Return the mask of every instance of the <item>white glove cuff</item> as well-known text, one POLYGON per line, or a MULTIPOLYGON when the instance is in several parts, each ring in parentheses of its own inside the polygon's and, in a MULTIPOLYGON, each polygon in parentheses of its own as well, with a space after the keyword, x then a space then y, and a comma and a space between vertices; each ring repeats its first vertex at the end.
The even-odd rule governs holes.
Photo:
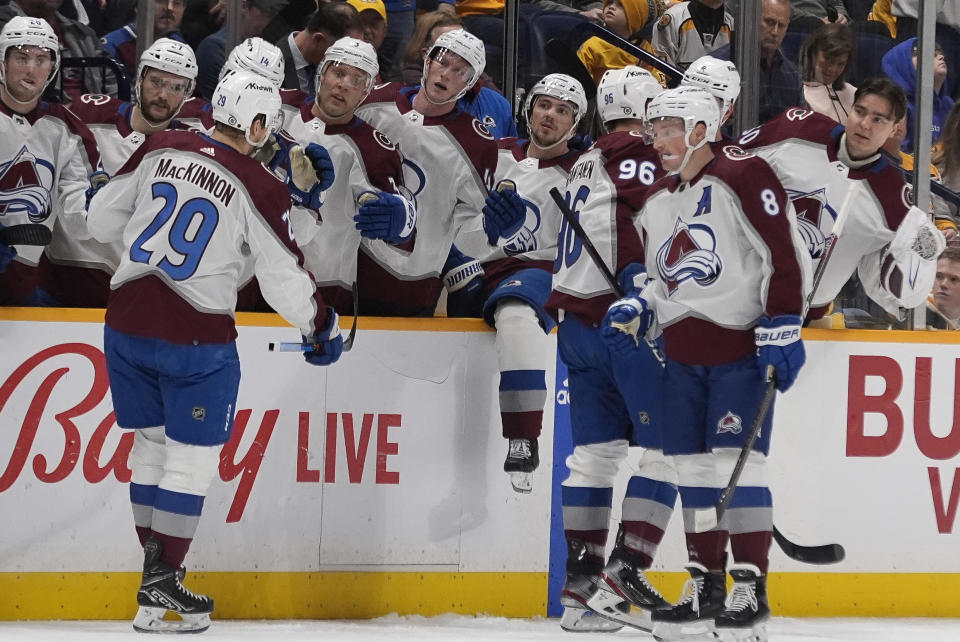
POLYGON ((447 291, 451 293, 459 290, 466 286, 474 277, 483 275, 484 271, 479 261, 475 260, 471 260, 452 269, 443 276, 443 281, 447 291))
POLYGON ((758 346, 787 346, 801 339, 801 325, 781 325, 781 326, 769 328, 759 326, 755 327, 755 344, 758 346))

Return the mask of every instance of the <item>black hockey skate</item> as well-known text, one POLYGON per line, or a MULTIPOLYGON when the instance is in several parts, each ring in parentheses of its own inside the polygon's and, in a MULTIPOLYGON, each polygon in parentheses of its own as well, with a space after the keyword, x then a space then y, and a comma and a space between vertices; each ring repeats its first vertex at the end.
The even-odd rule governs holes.
MULTIPOLYGON (((653 630, 651 615, 654 610, 671 606, 651 584, 646 577, 641 561, 619 543, 612 553, 610 560, 604 568, 596 591, 588 601, 587 605, 600 615, 616 622, 628 625, 649 632, 653 630)), ((622 539, 623 530, 617 538, 622 539)))
POLYGON ((653 636, 658 640, 668 641, 708 637, 714 634, 714 618, 723 611, 726 591, 724 572, 710 572, 699 563, 690 563, 685 567, 692 576, 685 585, 680 599, 676 605, 654 611, 652 615, 653 626, 653 636))
POLYGON ((731 592, 727 597, 724 610, 714 619, 717 632, 723 640, 733 642, 763 642, 767 640, 766 621, 771 617, 766 592, 766 576, 762 575, 757 567, 751 564, 734 564, 729 571, 735 583, 731 592))
POLYGON ((530 493, 532 489, 532 473, 539 467, 538 439, 509 439, 509 447, 508 454, 504 463, 504 471, 509 474, 513 490, 519 493, 530 493))
POLYGON ((567 577, 561 596, 561 605, 565 608, 560 623, 562 630, 573 632, 614 632, 622 629, 623 625, 599 616, 587 606, 587 601, 596 591, 600 578, 601 567, 600 562, 588 557, 586 543, 575 539, 567 541, 568 555, 566 567, 567 577))
POLYGON ((156 539, 149 539, 144 546, 145 559, 141 585, 137 595, 139 609, 132 626, 136 631, 147 633, 161 632, 184 633, 199 633, 210 627, 210 616, 214 605, 211 597, 195 594, 181 584, 181 567, 174 567, 160 561, 161 545, 156 539), (168 610, 180 615, 180 621, 162 619, 168 610))

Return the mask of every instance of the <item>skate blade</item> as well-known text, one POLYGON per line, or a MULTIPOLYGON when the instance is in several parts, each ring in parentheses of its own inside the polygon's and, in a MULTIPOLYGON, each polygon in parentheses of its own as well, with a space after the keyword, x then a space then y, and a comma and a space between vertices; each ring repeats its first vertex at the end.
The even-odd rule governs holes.
POLYGON ((766 624, 762 623, 753 627, 741 628, 734 628, 720 627, 716 628, 716 637, 724 642, 767 642, 766 624))
POLYGON ((133 629, 140 633, 200 633, 207 630, 211 623, 209 613, 197 614, 178 614, 181 620, 164 620, 167 609, 160 607, 142 607, 138 611, 133 622, 133 629))
POLYGON ((623 625, 599 616, 591 610, 583 608, 578 608, 567 606, 564 610, 560 623, 561 628, 565 631, 570 632, 616 632, 623 628, 623 625))
POLYGON ((588 601, 587 606, 599 615, 612 621, 623 624, 648 632, 654 630, 650 612, 635 605, 613 590, 605 586, 605 581, 599 585, 598 589, 588 601))
POLYGON ((680 640, 691 640, 718 639, 714 625, 713 619, 692 622, 680 623, 654 622, 652 634, 657 641, 668 642, 680 640))
POLYGON ((522 472, 510 472, 509 474, 512 487, 515 492, 523 494, 527 494, 532 492, 532 473, 522 472))

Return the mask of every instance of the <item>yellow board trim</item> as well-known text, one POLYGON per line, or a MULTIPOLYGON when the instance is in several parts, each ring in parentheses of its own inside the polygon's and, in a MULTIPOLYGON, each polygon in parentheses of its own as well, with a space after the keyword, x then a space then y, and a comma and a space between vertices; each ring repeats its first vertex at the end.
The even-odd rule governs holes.
MULTIPOLYGON (((547 608, 547 573, 341 572, 297 573, 212 572, 189 574, 186 582, 191 589, 215 597, 215 617, 223 619, 363 619, 391 614, 432 616, 446 613, 525 617, 545 616, 547 608)), ((774 615, 794 617, 960 617, 960 609, 954 596, 960 594, 960 574, 896 573, 772 573, 769 579, 770 604, 774 615)), ((135 594, 140 579, 139 573, 0 573, 0 620, 89 619, 131 619, 136 611, 135 594)), ((671 601, 678 598, 687 574, 651 572, 649 577, 671 601)))

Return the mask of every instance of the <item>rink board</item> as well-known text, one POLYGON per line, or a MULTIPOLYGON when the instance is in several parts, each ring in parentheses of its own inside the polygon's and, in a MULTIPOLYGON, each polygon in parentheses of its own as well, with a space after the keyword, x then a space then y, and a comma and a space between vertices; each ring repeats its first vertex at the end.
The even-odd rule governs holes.
MULTIPOLYGON (((545 615, 548 608, 551 448, 541 447, 541 472, 531 496, 513 494, 501 467, 506 446, 500 435, 494 336, 479 320, 361 319, 356 348, 330 369, 310 367, 298 355, 267 353, 266 342, 299 339, 298 333, 273 315, 240 315, 239 347, 243 372, 234 438, 226 449, 188 560, 191 587, 215 595, 218 617, 309 618, 371 617, 388 613, 482 613, 511 616, 545 615)), ((960 488, 960 419, 953 429, 960 345, 950 334, 834 331, 807 332, 809 361, 795 388, 778 402, 771 471, 777 526, 795 540, 812 543, 839 541, 847 547, 848 559, 837 567, 805 567, 772 552, 771 603, 782 615, 842 615, 957 616, 960 579, 956 517, 960 488)), ((102 353, 102 311, 0 309, 0 570, 0 618, 127 618, 133 613, 139 556, 126 495, 128 437, 114 427, 102 353)), ((676 513, 658 557, 655 576, 670 597, 679 593, 684 550, 676 513)), ((554 404, 548 402, 541 444, 550 444, 554 404)), ((561 378, 557 403, 569 401, 561 378)))

